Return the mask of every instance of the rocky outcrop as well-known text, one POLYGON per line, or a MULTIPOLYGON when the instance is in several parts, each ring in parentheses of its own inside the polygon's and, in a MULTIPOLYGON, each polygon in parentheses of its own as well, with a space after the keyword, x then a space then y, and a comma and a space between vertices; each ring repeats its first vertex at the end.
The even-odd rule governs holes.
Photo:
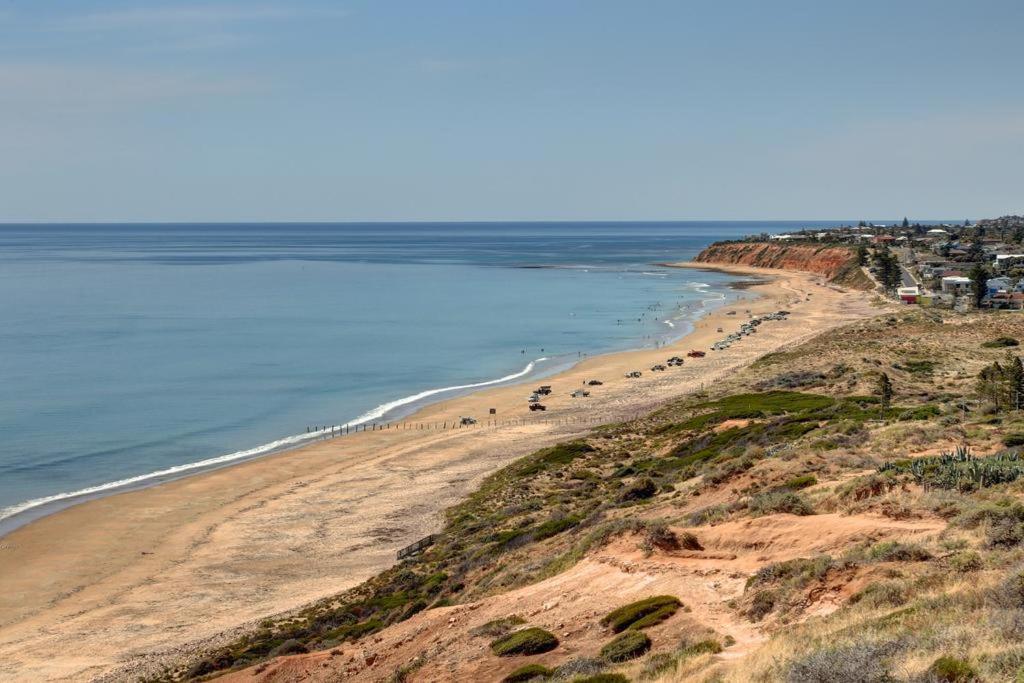
POLYGON ((851 248, 832 246, 819 246, 811 244, 782 244, 763 242, 719 242, 706 247, 694 261, 711 264, 731 264, 767 268, 794 270, 819 274, 836 283, 856 288, 869 289, 872 285, 857 264, 855 252, 851 248))

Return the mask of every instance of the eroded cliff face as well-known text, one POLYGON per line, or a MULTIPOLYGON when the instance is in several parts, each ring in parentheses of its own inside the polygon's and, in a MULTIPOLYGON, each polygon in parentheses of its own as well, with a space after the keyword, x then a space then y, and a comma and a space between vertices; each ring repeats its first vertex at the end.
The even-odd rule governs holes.
POLYGON ((859 288, 870 288, 870 283, 856 263, 856 254, 851 248, 802 244, 780 244, 764 242, 736 242, 732 243, 715 243, 706 248, 696 257, 695 261, 710 264, 733 264, 757 267, 794 270, 819 274, 836 283, 859 288))

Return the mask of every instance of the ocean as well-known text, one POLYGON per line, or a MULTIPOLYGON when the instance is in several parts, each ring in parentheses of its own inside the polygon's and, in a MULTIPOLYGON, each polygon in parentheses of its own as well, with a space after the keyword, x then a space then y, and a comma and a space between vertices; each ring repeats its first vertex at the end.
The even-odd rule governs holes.
POLYGON ((743 293, 728 286, 737 278, 711 272, 664 268, 655 263, 688 260, 712 240, 805 226, 826 227, 840 222, 800 223, 743 222, 685 223, 151 224, 0 225, 0 533, 52 509, 115 490, 141 486, 300 444, 312 427, 397 419, 423 404, 482 386, 528 380, 560 370, 586 355, 653 345, 685 334, 697 315, 743 293))

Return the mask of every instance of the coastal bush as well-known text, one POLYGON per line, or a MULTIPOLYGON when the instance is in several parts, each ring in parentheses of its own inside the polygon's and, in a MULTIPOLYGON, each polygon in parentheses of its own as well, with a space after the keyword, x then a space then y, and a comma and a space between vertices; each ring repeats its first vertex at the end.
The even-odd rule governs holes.
POLYGON ((469 631, 470 636, 496 638, 500 636, 504 636, 517 626, 524 624, 526 621, 517 615, 510 615, 512 616, 494 619, 480 626, 474 628, 469 631))
POLYGON ((798 490, 816 485, 818 481, 815 475, 811 474, 804 474, 787 480, 782 486, 782 488, 794 490, 798 490))
POLYGON ((651 646, 651 639, 641 631, 635 630, 628 630, 619 635, 603 647, 600 652, 601 656, 611 662, 622 662, 637 658, 647 652, 651 646))
POLYGON ((882 562, 906 562, 925 561, 932 558, 931 553, 917 545, 895 541, 886 541, 875 544, 868 550, 868 560, 882 562))
POLYGON ((295 639, 289 639, 269 652, 269 657, 274 657, 292 654, 300 654, 309 652, 309 651, 305 644, 295 639))
POLYGON ((674 655, 667 653, 658 653, 650 656, 645 662, 639 674, 640 681, 646 681, 660 678, 666 674, 675 670, 677 665, 677 660, 674 655))
POLYGON ((789 491, 782 491, 778 492, 770 492, 756 495, 751 498, 748 504, 748 509, 753 516, 762 516, 772 514, 785 513, 797 515, 810 515, 814 514, 813 508, 803 497, 796 493, 789 491))
POLYGON ((1016 339, 1011 337, 1007 337, 1003 336, 983 343, 980 345, 985 348, 1002 348, 1019 346, 1020 342, 1016 339))
POLYGON ((688 531, 682 533, 679 537, 679 546, 683 549, 695 551, 703 551, 704 549, 699 540, 693 533, 688 531))
POLYGON ((602 673, 606 667, 606 662, 596 658, 581 657, 579 658, 571 659, 555 668, 552 673, 552 678, 559 680, 571 680, 576 683, 580 680, 578 677, 583 676, 593 676, 602 673))
POLYGON ((766 584, 784 582, 792 586, 801 588, 813 581, 822 579, 833 566, 834 562, 829 555, 821 555, 813 558, 800 558, 769 564, 761 568, 753 575, 747 579, 746 586, 748 588, 766 584))
POLYGON ((517 464, 517 473, 520 477, 531 476, 555 466, 568 465, 578 458, 594 452, 595 448, 583 441, 574 441, 556 445, 542 450, 524 459, 517 464))
POLYGON ((680 649, 679 654, 680 658, 689 658, 699 656, 705 654, 716 654, 723 651, 722 645, 718 642, 711 639, 707 639, 690 644, 686 644, 680 649))
POLYGON ((1008 447, 1015 447, 1024 445, 1024 433, 1011 433, 1003 436, 1002 443, 1008 447))
POLYGON ((628 629, 635 630, 641 630, 647 628, 652 627, 665 621, 675 614, 678 610, 678 606, 669 604, 662 607, 657 610, 646 615, 637 620, 630 625, 628 629))
POLYGON ((875 607, 898 607, 907 603, 911 596, 905 583, 894 581, 870 582, 862 589, 850 597, 850 604, 862 603, 875 607))
POLYGON ((769 379, 761 381, 754 385, 760 391, 776 389, 792 389, 815 385, 820 383, 827 378, 823 373, 815 371, 793 371, 783 373, 769 379))
POLYGON ((977 552, 971 551, 962 551, 956 553, 948 558, 948 562, 951 568, 958 572, 965 572, 976 571, 982 569, 984 565, 983 559, 977 552))
POLYGON ((680 549, 680 538, 663 522, 650 525, 645 532, 645 545, 670 551, 680 549))
POLYGON ((538 664, 529 664, 518 668, 510 673, 502 679, 502 683, 521 683, 540 678, 547 678, 551 676, 552 670, 538 664))
POLYGON ((629 683, 629 679, 624 675, 616 673, 600 673, 587 677, 574 679, 572 683, 629 683))
POLYGON ((662 595, 648 598, 625 605, 614 610, 600 620, 601 625, 611 628, 612 631, 617 633, 625 630, 644 617, 667 607, 674 608, 673 612, 683 605, 677 597, 668 595, 662 595))
POLYGON ((944 683, 967 683, 978 679, 977 673, 967 661, 949 656, 942 656, 935 660, 925 673, 929 680, 944 683))
POLYGON ((786 678, 787 683, 834 683, 838 681, 855 681, 859 683, 892 683, 895 679, 891 673, 888 659, 896 650, 895 645, 865 642, 849 645, 817 650, 790 664, 786 678))
POLYGON ((578 515, 570 516, 549 520, 539 525, 533 532, 533 539, 539 541, 549 538, 563 532, 576 526, 580 523, 582 517, 578 515))
POLYGON ((776 603, 776 592, 768 590, 762 590, 756 592, 753 596, 746 612, 747 617, 752 621, 756 622, 762 619, 774 610, 776 603))
POLYGON ((557 647, 559 643, 558 639, 551 633, 538 627, 531 627, 505 635, 493 641, 490 645, 493 652, 499 656, 530 655, 544 653, 557 647))
POLYGON ((631 484, 619 497, 619 500, 623 502, 642 500, 653 496, 657 493, 657 488, 653 481, 649 478, 643 478, 631 484))

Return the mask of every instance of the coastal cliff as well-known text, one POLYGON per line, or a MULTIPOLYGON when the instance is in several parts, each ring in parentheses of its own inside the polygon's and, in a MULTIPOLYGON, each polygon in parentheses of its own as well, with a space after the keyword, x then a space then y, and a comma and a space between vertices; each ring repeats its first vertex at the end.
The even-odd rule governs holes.
POLYGON ((701 263, 746 265, 755 267, 794 270, 822 275, 834 283, 859 289, 870 289, 872 284, 857 265, 855 252, 850 248, 838 246, 820 246, 805 244, 780 244, 764 242, 719 242, 706 247, 694 260, 701 263))

